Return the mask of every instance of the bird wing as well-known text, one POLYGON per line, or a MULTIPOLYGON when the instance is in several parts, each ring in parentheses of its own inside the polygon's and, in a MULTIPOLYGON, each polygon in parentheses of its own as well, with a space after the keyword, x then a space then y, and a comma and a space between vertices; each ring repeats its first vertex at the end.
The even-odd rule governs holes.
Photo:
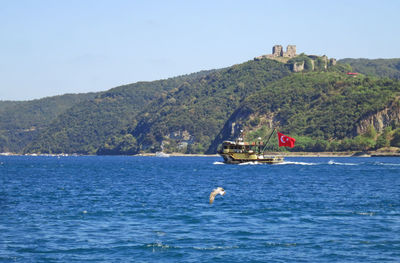
POLYGON ((212 204, 214 201, 216 194, 217 196, 217 191, 215 190, 211 192, 209 199, 210 204, 212 204))

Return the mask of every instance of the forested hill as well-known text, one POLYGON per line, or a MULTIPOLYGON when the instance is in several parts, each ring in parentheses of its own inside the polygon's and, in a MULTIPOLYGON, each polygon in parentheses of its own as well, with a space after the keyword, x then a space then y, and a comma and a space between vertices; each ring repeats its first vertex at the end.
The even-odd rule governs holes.
MULTIPOLYGON (((31 116, 26 112, 40 111, 40 107, 32 105, 27 108, 19 107, 21 116, 15 115, 2 124, 0 136, 0 151, 35 153, 125 154, 158 151, 192 153, 214 153, 222 140, 234 138, 240 129, 245 129, 249 140, 259 137, 266 138, 274 127, 297 139, 295 150, 317 151, 328 150, 364 150, 387 146, 400 146, 400 106, 398 101, 400 97, 400 84, 394 77, 378 78, 376 74, 351 76, 345 74, 351 71, 361 72, 342 62, 336 65, 326 58, 302 54, 292 59, 287 59, 283 62, 265 58, 253 60, 222 69, 206 71, 159 81, 140 82, 111 89, 103 93, 90 94, 78 101, 58 105, 59 109, 49 114, 50 107, 37 116, 31 116)), ((21 102, 0 102, 0 115, 11 114, 21 102)))
MULTIPOLYGON (((208 152, 215 152, 219 144, 225 139, 232 139, 239 135, 239 130, 244 129, 247 134, 247 139, 254 140, 258 137, 266 138, 275 128, 298 139, 297 146, 294 150, 322 151, 355 150, 365 150, 376 146, 377 132, 382 132, 385 127, 397 128, 400 114, 391 117, 387 115, 380 119, 372 121, 361 135, 357 129, 362 122, 375 114, 392 107, 398 107, 394 110, 399 112, 400 81, 385 79, 376 79, 361 76, 354 78, 342 72, 320 72, 302 74, 293 74, 268 86, 256 93, 249 96, 232 115, 212 144, 208 152), (357 138, 351 141, 344 139, 357 138), (362 139, 363 135, 368 137, 362 139), (363 133, 373 133, 368 135, 363 133), (316 146, 316 142, 321 144, 316 146)), ((385 138, 385 145, 380 146, 388 146, 387 138, 385 138)))
POLYGON ((59 96, 48 97, 41 99, 26 101, 0 101, 0 152, 4 152, 8 151, 15 152, 19 152, 38 134, 47 128, 51 121, 74 105, 81 102, 92 99, 96 96, 96 93, 88 93, 84 94, 67 94, 59 96))
MULTIPOLYGON (((162 149, 166 151, 182 151, 190 153, 215 153, 219 144, 225 139, 231 139, 238 135, 237 130, 244 129, 248 132, 249 138, 266 137, 271 130, 267 127, 276 127, 296 137, 302 137, 296 150, 349 150, 362 150, 366 147, 375 147, 376 136, 365 147, 365 140, 357 146, 359 139, 357 129, 359 123, 369 116, 386 108, 394 102, 399 92, 399 83, 394 80, 386 80, 361 76, 353 77, 346 74, 351 68, 341 65, 298 73, 290 72, 290 65, 267 59, 258 61, 250 61, 221 71, 206 77, 195 83, 188 83, 149 106, 139 117, 137 125, 115 137, 110 138, 98 152, 102 154, 113 154, 146 151, 154 152, 162 149), (315 142, 321 142, 322 146, 315 146, 315 142), (332 146, 323 142, 332 142, 332 146)), ((388 118, 383 125, 387 127, 391 123, 388 118)), ((387 133, 383 144, 386 145, 389 138, 387 133)), ((376 127, 381 132, 381 127, 376 127)))
POLYGON ((187 81, 194 81, 217 70, 209 70, 159 81, 147 82, 140 82, 122 86, 111 89, 98 95, 93 99, 77 104, 66 111, 53 120, 48 128, 41 133, 30 143, 25 148, 26 152, 76 153, 85 154, 95 154, 99 147, 109 138, 120 133, 125 128, 136 124, 136 120, 137 114, 145 108, 153 101, 163 97, 166 97, 169 91, 175 89, 187 81))
POLYGON ((174 151, 186 146, 178 146, 175 142, 186 142, 191 152, 204 152, 209 146, 211 141, 217 134, 231 114, 242 102, 248 96, 260 90, 269 84, 291 74, 291 72, 285 64, 275 61, 267 60, 252 61, 231 67, 206 76, 197 81, 187 82, 168 94, 166 98, 161 98, 148 107, 142 115, 137 126, 133 129, 132 134, 138 141, 139 150, 160 150, 160 142, 165 142, 164 148, 174 151))
POLYGON ((337 61, 343 64, 348 64, 352 67, 355 72, 358 72, 363 74, 368 75, 379 77, 385 77, 392 78, 400 80, 400 59, 357 59, 348 58, 337 61))

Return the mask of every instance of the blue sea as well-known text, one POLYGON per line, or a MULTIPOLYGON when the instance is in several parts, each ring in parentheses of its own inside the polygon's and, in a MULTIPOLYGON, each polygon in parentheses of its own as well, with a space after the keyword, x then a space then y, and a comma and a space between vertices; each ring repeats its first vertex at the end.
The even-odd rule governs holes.
POLYGON ((278 165, 227 165, 218 157, 172 157, 168 158, 120 156, 116 157, 84 156, 55 157, 13 156, 0 156, 0 262, 400 262, 400 158, 286 158, 285 163, 278 165), (210 191, 219 186, 227 190, 224 196, 217 195, 213 204, 209 204, 210 191))

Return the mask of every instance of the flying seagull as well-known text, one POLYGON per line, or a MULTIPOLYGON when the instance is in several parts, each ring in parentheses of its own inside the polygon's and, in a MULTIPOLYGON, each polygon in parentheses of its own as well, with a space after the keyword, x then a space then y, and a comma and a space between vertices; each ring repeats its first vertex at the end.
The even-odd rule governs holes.
POLYGON ((224 196, 226 192, 225 191, 222 187, 219 187, 215 189, 214 188, 210 195, 209 200, 210 204, 212 204, 213 203, 216 196, 217 195, 219 194, 223 196, 223 194, 224 196))

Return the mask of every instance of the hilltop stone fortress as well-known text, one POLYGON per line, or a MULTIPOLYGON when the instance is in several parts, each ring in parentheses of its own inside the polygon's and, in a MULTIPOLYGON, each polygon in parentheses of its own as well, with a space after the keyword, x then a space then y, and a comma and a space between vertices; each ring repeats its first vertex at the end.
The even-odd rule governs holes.
POLYGON ((283 51, 283 47, 280 45, 276 45, 272 47, 272 54, 265 55, 257 57, 254 59, 273 58, 281 57, 288 58, 293 58, 298 55, 296 55, 296 45, 288 45, 286 49, 286 52, 283 51))
MULTIPOLYGON (((254 58, 254 60, 271 59, 286 63, 292 58, 299 56, 296 53, 296 45, 288 45, 285 53, 282 46, 283 45, 274 45, 272 49, 272 54, 263 55, 254 58)), ((326 55, 321 56, 313 55, 305 55, 310 59, 311 67, 308 68, 314 71, 316 63, 318 62, 318 60, 322 61, 322 66, 325 70, 330 66, 336 65, 336 59, 333 58, 329 59, 326 55)), ((291 70, 295 72, 302 72, 305 68, 305 61, 295 62, 291 65, 291 70)))
POLYGON ((272 49, 272 54, 264 55, 254 58, 257 60, 265 58, 275 58, 279 57, 290 58, 296 57, 296 45, 288 45, 285 53, 283 50, 283 49, 282 45, 274 45, 272 49))

